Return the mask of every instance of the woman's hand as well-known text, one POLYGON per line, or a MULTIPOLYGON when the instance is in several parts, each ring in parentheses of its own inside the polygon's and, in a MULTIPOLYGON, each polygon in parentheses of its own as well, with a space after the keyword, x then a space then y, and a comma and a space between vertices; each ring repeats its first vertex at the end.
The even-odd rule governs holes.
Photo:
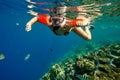
POLYGON ((77 21, 76 24, 78 26, 84 26, 83 22, 77 21))
POLYGON ((77 23, 76 21, 77 26, 86 26, 90 24, 90 20, 89 19, 84 17, 85 16, 79 16, 75 19, 78 19, 77 23))
POLYGON ((78 26, 86 26, 90 24, 90 21, 86 19, 83 21, 77 21, 76 24, 78 26))
POLYGON ((26 24, 26 29, 24 29, 28 32, 31 31, 31 24, 29 23, 26 24))

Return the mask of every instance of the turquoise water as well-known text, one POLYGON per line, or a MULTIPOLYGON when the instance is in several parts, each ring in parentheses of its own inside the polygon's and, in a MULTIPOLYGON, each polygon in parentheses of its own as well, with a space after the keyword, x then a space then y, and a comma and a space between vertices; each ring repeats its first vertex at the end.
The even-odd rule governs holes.
MULTIPOLYGON (((0 80, 9 80, 7 79, 14 80, 37 80, 49 70, 50 66, 58 60, 58 58, 62 57, 63 56, 69 51, 79 45, 80 46, 87 44, 88 42, 88 41, 83 40, 83 39, 75 34, 76 33, 71 32, 70 35, 66 36, 58 36, 54 35, 52 31, 47 27, 46 26, 39 23, 34 24, 32 30, 33 31, 27 32, 25 31, 25 27, 26 23, 34 16, 32 16, 26 13, 29 9, 27 7, 28 3, 27 3, 23 0, 1 0, 0 3, 0 11, 1 9, 0 18, 0 54, 4 54, 5 55, 5 59, 4 60, 0 60, 0 80), (28 60, 23 59, 25 58, 27 54, 30 54, 30 56, 28 60)), ((103 44, 101 45, 108 44, 105 42, 115 42, 120 40, 120 16, 113 16, 105 15, 97 19, 93 24, 95 25, 95 29, 91 31, 92 33, 93 38, 90 42, 93 42, 99 44, 103 44)), ((38 6, 41 7, 49 7, 44 5, 42 6, 38 6)), ((44 1, 43 0, 40 0, 40 1, 44 1)), ((113 1, 110 2, 114 3, 113 1)), ((44 0, 45 1, 47 1, 48 0, 44 0)))

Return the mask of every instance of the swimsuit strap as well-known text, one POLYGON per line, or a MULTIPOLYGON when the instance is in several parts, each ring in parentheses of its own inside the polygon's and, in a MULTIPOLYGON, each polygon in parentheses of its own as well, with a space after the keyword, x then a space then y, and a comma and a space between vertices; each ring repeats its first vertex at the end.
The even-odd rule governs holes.
POLYGON ((66 17, 63 17, 63 22, 61 23, 61 27, 65 25, 66 23, 66 17))

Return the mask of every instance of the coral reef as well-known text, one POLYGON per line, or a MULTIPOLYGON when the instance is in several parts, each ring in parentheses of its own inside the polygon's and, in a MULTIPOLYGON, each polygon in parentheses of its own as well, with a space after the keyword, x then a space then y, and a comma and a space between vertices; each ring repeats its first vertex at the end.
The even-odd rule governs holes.
POLYGON ((92 52, 85 55, 79 56, 75 56, 77 57, 73 59, 69 59, 65 62, 57 63, 54 65, 52 67, 40 80, 120 80, 120 44, 110 44, 105 46, 101 48, 100 48, 97 50, 92 52))

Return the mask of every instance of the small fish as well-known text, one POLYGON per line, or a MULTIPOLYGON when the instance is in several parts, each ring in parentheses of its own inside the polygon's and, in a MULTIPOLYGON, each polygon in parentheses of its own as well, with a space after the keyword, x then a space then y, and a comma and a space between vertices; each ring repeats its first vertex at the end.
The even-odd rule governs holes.
POLYGON ((0 60, 1 60, 5 59, 5 55, 4 54, 0 54, 0 60))
POLYGON ((50 48, 50 52, 53 52, 53 48, 50 48))
POLYGON ((27 54, 24 59, 26 61, 30 58, 30 54, 27 54))
POLYGON ((17 22, 16 25, 17 26, 21 25, 17 22))
POLYGON ((80 80, 89 80, 89 78, 83 75, 76 74, 76 76, 75 77, 80 80))

